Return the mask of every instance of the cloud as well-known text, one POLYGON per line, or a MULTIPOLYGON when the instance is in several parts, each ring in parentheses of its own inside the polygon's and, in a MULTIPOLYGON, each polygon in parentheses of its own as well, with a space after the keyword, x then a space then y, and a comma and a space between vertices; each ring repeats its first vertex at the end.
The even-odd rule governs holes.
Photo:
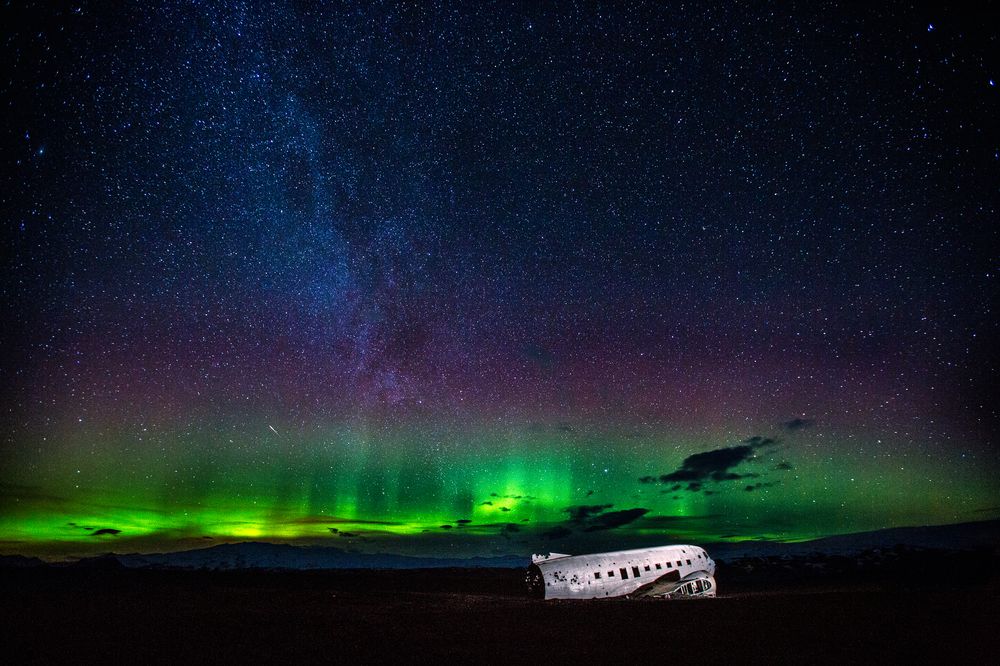
POLYGON ((95 530, 92 534, 92 536, 109 535, 114 536, 120 534, 121 530, 116 529, 112 528, 100 528, 102 529, 95 530))
POLYGON ((776 465, 773 469, 783 471, 788 471, 793 469, 793 467, 790 463, 786 461, 782 461, 776 465))
POLYGON ((491 501, 485 501, 481 503, 481 506, 493 506, 493 502, 491 501))
POLYGON ((553 528, 542 533, 541 536, 550 540, 561 539, 572 535, 572 530, 560 525, 553 528))
POLYGON ((502 526, 500 530, 500 534, 504 539, 509 539, 512 537, 510 535, 514 533, 520 532, 520 527, 516 524, 511 523, 507 523, 502 526))
POLYGON ((758 489, 772 487, 777 484, 774 482, 759 482, 754 484, 748 485, 744 488, 746 492, 752 492, 758 489))
POLYGON ((614 506, 611 504, 602 504, 598 505, 577 505, 568 507, 564 510, 570 517, 568 522, 571 526, 584 532, 590 532, 614 529, 630 523, 645 515, 650 510, 643 508, 636 508, 607 512, 614 506))
POLYGON ((710 481, 731 481, 749 478, 758 478, 758 473, 740 473, 732 471, 733 468, 754 457, 756 450, 765 447, 776 445, 778 440, 767 437, 756 436, 745 439, 738 445, 694 454, 685 458, 677 470, 657 477, 645 476, 638 479, 642 483, 674 483, 673 490, 679 489, 681 483, 687 483, 687 490, 694 492, 701 490, 703 483, 710 481))
POLYGON ((786 430, 793 432, 809 428, 815 425, 815 420, 796 417, 788 421, 783 422, 780 426, 786 430))
POLYGON ((614 529, 629 524, 642 517, 649 512, 650 509, 642 508, 629 509, 605 513, 595 516, 587 525, 584 529, 585 532, 590 532, 614 529))
POLYGON ((463 526, 468 525, 472 523, 472 520, 468 519, 459 519, 454 522, 459 526, 463 526))
POLYGON ((569 513, 571 522, 576 523, 584 523, 593 516, 599 514, 608 509, 614 506, 611 504, 604 504, 600 505, 583 505, 571 506, 565 509, 565 512, 569 513))
POLYGON ((743 440, 742 444, 748 445, 754 448, 759 448, 767 446, 776 445, 780 441, 774 438, 758 436, 753 436, 743 440))

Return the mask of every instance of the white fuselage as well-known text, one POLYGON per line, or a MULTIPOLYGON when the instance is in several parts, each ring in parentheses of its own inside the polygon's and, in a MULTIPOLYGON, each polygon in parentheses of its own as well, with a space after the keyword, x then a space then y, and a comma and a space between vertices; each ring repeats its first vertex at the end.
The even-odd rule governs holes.
POLYGON ((532 567, 537 567, 542 577, 545 599, 583 599, 613 597, 627 595, 669 574, 670 579, 684 580, 701 573, 707 576, 715 576, 715 563, 702 548, 690 545, 670 545, 657 547, 592 554, 588 555, 539 557, 534 558, 532 567))

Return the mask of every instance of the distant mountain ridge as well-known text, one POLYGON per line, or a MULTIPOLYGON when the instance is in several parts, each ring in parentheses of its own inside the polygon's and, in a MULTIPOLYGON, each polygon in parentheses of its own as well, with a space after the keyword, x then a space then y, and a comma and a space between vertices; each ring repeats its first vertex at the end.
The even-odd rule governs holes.
MULTIPOLYGON (((409 556, 387 553, 365 553, 351 552, 330 546, 302 546, 261 542, 222 543, 204 548, 176 552, 145 554, 109 554, 81 559, 71 566, 94 568, 213 570, 254 570, 385 569, 449 568, 506 568, 527 566, 529 554, 508 554, 499 556, 466 558, 409 556)), ((847 555, 867 550, 903 547, 949 550, 1000 550, 1000 519, 938 526, 894 528, 828 537, 801 543, 784 543, 761 541, 703 544, 714 559, 723 561, 749 557, 802 557, 815 553, 847 555)), ((0 558, 0 568, 45 566, 41 560, 14 555, 0 558)))
MULTIPOLYGON (((384 553, 355 553, 328 546, 300 546, 262 542, 223 543, 205 548, 170 553, 110 555, 101 557, 115 560, 126 568, 155 568, 216 570, 283 569, 307 570, 322 569, 388 569, 411 568, 443 568, 454 567, 469 568, 521 566, 525 558, 514 555, 490 557, 456 558, 418 557, 384 553)), ((98 558, 89 558, 82 563, 98 558)))
POLYGON ((850 554, 872 549, 881 549, 903 546, 914 548, 953 550, 974 550, 978 549, 997 550, 1000 546, 1000 519, 935 526, 905 527, 892 528, 833 536, 797 543, 784 543, 761 541, 713 544, 706 547, 716 559, 734 559, 739 557, 784 555, 800 556, 818 552, 828 554, 850 554))

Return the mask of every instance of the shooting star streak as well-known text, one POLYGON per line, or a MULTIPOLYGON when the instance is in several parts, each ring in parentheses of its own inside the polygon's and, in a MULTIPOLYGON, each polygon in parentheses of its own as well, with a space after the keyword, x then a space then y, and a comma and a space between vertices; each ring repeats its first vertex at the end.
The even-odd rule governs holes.
POLYGON ((279 435, 280 436, 278 432, 273 426, 269 424, 268 427, 275 435, 279 435))

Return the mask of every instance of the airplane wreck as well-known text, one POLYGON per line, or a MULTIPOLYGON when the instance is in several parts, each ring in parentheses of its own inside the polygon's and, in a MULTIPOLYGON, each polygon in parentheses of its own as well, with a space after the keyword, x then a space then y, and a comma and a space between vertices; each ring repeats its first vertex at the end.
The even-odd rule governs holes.
POLYGON ((525 580, 530 594, 536 598, 553 599, 588 599, 618 597, 641 598, 645 597, 662 598, 716 597, 715 563, 703 548, 690 545, 668 545, 658 547, 579 555, 552 553, 532 556, 532 564, 526 569, 525 580))

